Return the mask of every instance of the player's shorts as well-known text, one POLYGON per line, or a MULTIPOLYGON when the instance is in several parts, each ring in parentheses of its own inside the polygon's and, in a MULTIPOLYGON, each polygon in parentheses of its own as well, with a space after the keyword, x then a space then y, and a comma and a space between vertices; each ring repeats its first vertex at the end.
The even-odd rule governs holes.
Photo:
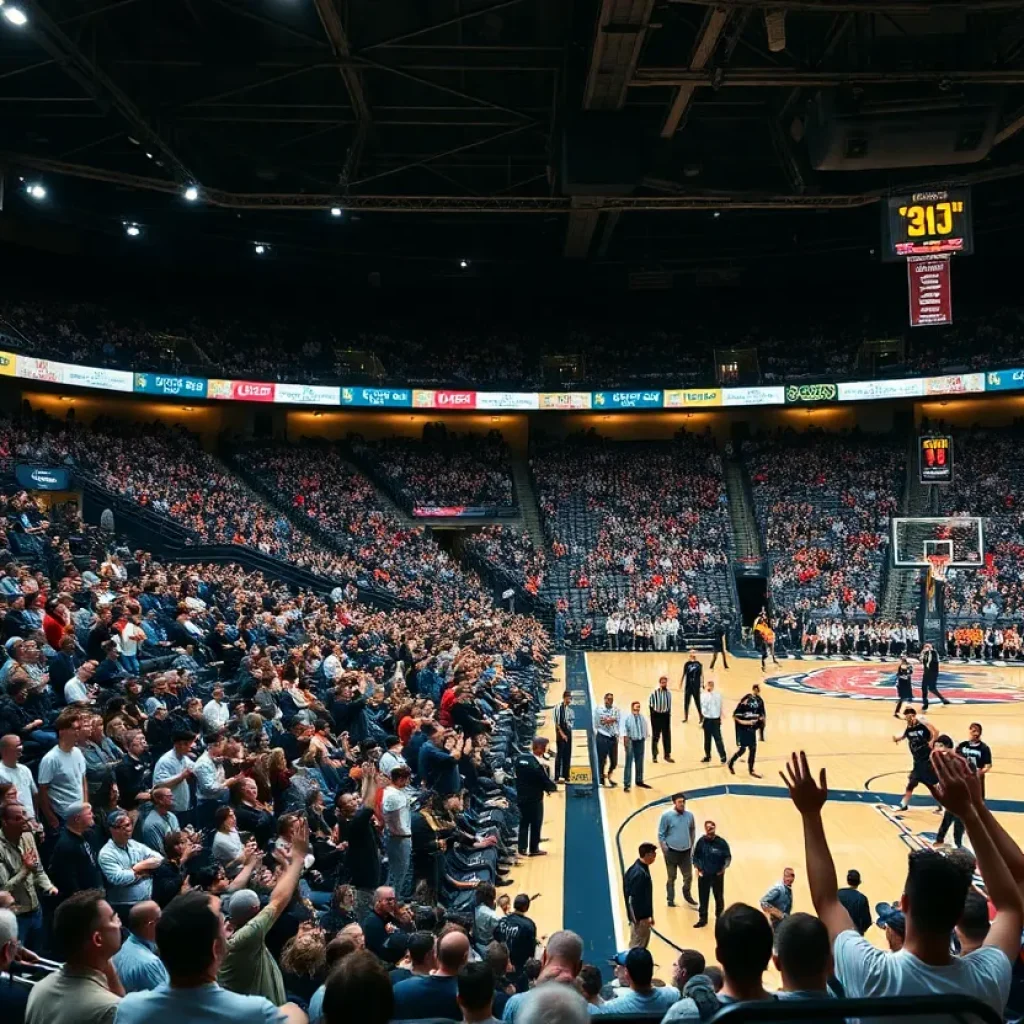
POLYGON ((907 787, 908 791, 914 790, 919 784, 923 784, 927 786, 934 786, 938 784, 938 780, 930 761, 915 761, 911 771, 908 777, 908 782, 907 787))

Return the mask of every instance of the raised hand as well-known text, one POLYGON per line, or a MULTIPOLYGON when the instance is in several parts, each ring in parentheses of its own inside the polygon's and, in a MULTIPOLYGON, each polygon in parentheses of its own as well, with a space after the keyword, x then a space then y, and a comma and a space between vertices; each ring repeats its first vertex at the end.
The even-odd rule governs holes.
MULTIPOLYGON (((950 812, 962 819, 971 813, 975 798, 972 792, 972 776, 965 760, 952 752, 944 749, 936 749, 931 752, 930 759, 939 781, 937 785, 930 788, 936 799, 950 812)), ((974 778, 974 788, 980 801, 980 784, 974 778)))
POLYGON ((309 852, 310 848, 309 839, 309 828, 308 823, 304 820, 300 820, 296 827, 291 841, 292 845, 292 854, 293 858, 304 859, 309 852))
POLYGON ((798 810, 803 815, 820 812, 828 797, 826 770, 821 768, 819 783, 815 783, 805 754, 802 750, 798 755, 795 751, 791 756, 791 761, 784 772, 780 772, 780 776, 788 788, 790 796, 798 810))

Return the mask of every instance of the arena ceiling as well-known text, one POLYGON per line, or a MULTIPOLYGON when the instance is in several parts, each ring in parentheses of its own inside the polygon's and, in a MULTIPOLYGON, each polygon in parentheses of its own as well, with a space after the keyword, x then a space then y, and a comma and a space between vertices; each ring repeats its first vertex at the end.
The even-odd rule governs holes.
POLYGON ((5 0, 28 16, 22 27, 0 19, 0 158, 7 170, 6 209, 13 219, 121 234, 126 221, 140 225, 144 242, 214 253, 262 241, 278 256, 452 266, 548 265, 564 260, 652 271, 732 266, 748 257, 850 251, 869 254, 878 237, 878 197, 899 186, 936 181, 976 182, 976 230, 981 236, 1020 229, 1013 180, 1024 167, 1024 0, 277 0, 5 0), (997 121, 980 157, 955 166, 816 170, 807 134, 816 111, 948 110, 960 106, 988 110, 997 121), (39 179, 47 184, 47 202, 33 202, 20 186, 39 179), (188 184, 200 188, 199 203, 181 199, 188 184))

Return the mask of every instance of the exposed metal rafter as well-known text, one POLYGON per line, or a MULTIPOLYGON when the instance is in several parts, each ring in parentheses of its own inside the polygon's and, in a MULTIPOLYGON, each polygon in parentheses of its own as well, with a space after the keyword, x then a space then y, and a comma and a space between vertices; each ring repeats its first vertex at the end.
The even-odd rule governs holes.
MULTIPOLYGON (((771 210, 850 209, 872 205, 889 193, 881 189, 855 194, 781 195, 748 191, 688 191, 682 184, 658 179, 645 179, 644 184, 667 195, 586 197, 604 211, 720 210, 725 209, 771 210)), ((355 210, 398 212, 490 213, 570 213, 574 204, 569 198, 553 196, 521 197, 504 194, 460 197, 429 195, 404 196, 363 194, 346 197, 346 207, 355 210)), ((177 188, 166 180, 125 174, 94 167, 14 153, 0 153, 0 165, 104 182, 141 190, 174 194, 177 188)), ((236 193, 204 188, 203 200, 210 206, 234 210, 291 210, 326 209, 336 204, 337 196, 332 193, 236 193)), ((962 175, 958 180, 968 185, 1024 175, 1024 162, 962 175)), ((932 183, 920 182, 922 188, 932 183)))
POLYGON ((360 71, 344 62, 351 55, 347 33, 334 0, 314 0, 317 12, 334 55, 339 61, 338 69, 343 80, 357 120, 357 131, 347 154, 341 174, 341 183, 346 186, 356 175, 368 133, 371 113, 360 71))
POLYGON ((26 0, 29 18, 25 30, 52 59, 97 102, 104 111, 113 111, 122 117, 138 140, 153 150, 159 152, 179 184, 197 179, 171 146, 147 120, 138 107, 104 72, 99 69, 47 14, 36 0, 26 0))
MULTIPOLYGON (((693 80, 677 82, 678 90, 671 104, 661 131, 662 138, 672 138, 678 129, 698 86, 710 83, 711 75, 704 72, 713 56, 731 15, 731 10, 716 6, 708 9, 702 23, 689 65, 690 72, 697 76, 693 80)), ((639 83, 635 79, 632 84, 639 83)))
POLYGON ((889 71, 878 69, 843 71, 820 71, 778 68, 741 68, 709 70, 697 70, 690 68, 651 68, 639 68, 632 83, 633 87, 686 87, 692 89, 713 84, 716 88, 739 87, 809 87, 820 88, 844 85, 886 85, 915 83, 1013 85, 1024 84, 1024 69, 1002 70, 927 70, 889 71))
POLYGON ((1005 12, 1024 9, 1024 0, 668 0, 672 3, 709 7, 719 6, 737 10, 747 9, 754 10, 778 9, 814 12, 827 14, 844 13, 857 13, 922 14, 956 11, 976 14, 1005 12))
POLYGON ((625 103, 629 84, 633 77, 644 42, 655 0, 603 0, 597 22, 583 101, 584 110, 620 110, 625 103))

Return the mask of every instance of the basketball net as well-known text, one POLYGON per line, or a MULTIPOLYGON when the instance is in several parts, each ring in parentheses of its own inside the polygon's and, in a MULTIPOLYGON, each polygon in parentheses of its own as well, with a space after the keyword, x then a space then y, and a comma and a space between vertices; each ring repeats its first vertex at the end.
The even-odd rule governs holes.
POLYGON ((945 554, 932 554, 927 556, 928 561, 930 566, 929 571, 930 580, 937 582, 946 582, 948 568, 951 560, 949 555, 945 554))

